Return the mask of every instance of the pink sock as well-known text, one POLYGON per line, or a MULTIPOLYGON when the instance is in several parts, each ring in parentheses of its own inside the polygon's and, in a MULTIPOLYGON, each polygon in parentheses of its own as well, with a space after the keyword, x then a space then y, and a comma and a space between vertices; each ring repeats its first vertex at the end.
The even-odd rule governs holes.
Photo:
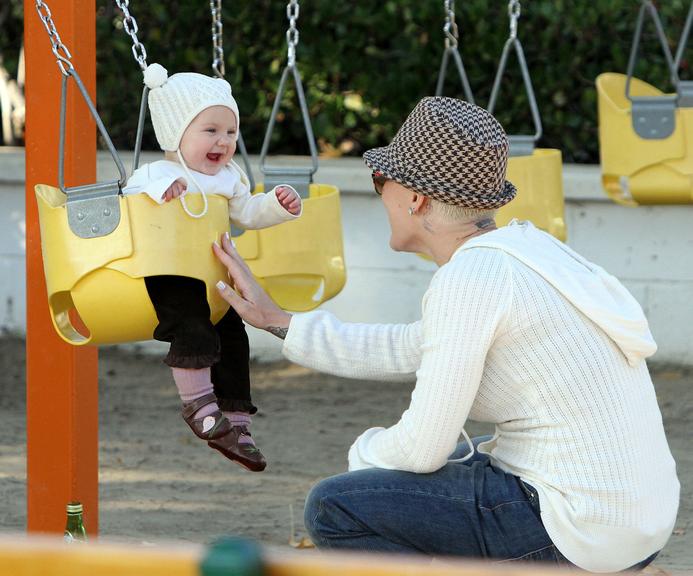
MULTIPOLYGON (((235 426, 245 426, 249 428, 252 420, 249 413, 240 411, 222 411, 223 415, 235 426)), ((251 436, 241 435, 238 441, 241 444, 250 444, 255 445, 251 436)))
MULTIPOLYGON (((173 378, 178 389, 179 395, 183 403, 187 404, 205 395, 213 392, 213 385, 211 381, 210 368, 196 369, 174 368, 172 370, 173 378)), ((219 409, 217 404, 214 402, 202 407, 194 415, 195 418, 202 418, 213 413, 219 409)))

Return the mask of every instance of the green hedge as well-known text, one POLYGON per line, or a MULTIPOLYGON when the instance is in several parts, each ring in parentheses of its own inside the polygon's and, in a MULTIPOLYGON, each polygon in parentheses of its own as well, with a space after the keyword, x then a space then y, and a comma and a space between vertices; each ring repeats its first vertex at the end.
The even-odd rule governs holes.
MULTIPOLYGON (((299 18, 300 38, 297 54, 315 133, 321 152, 359 154, 366 148, 386 144, 416 102, 434 91, 443 45, 444 2, 415 0, 362 0, 355 2, 303 1, 299 18)), ((638 5, 635 0, 534 0, 524 2, 519 30, 544 125, 541 146, 561 148, 567 162, 598 162, 595 78, 601 71, 625 71, 638 5)), ((227 2, 224 11, 227 78, 231 82, 242 113, 241 125, 249 152, 258 153, 286 57, 285 34, 287 23, 284 1, 254 0, 246 2, 227 2)), ((139 38, 147 47, 149 63, 159 62, 171 72, 188 70, 209 73, 211 56, 210 19, 208 1, 172 0, 133 0, 129 6, 139 25, 139 38)), ((125 148, 133 144, 142 75, 131 54, 130 40, 120 27, 121 16, 111 0, 97 0, 98 106, 117 146, 125 148)), ((507 5, 501 1, 467 0, 458 3, 457 20, 462 35, 461 50, 477 103, 487 103, 499 57, 508 33, 507 5)), ((532 123, 516 59, 512 54, 496 109, 497 116, 509 132, 532 133, 532 123)), ((308 150, 293 90, 288 90, 270 152, 304 154, 308 150)), ((648 22, 637 74, 666 88, 666 73, 652 27, 648 22)), ((659 8, 674 51, 689 4, 681 0, 670 0, 659 8)), ((11 0, 14 12, 0 40, 6 63, 13 64, 21 13, 19 0, 11 0)), ((452 62, 446 85, 446 95, 463 95, 452 62)), ((145 148, 157 148, 150 125, 145 135, 145 148)))

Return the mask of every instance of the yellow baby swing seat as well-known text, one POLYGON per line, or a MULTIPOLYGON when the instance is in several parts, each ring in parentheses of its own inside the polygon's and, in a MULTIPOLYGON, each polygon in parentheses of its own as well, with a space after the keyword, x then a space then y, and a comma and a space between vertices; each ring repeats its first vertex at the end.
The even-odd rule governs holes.
MULTIPOLYGON (((260 284, 280 307, 292 311, 301 312, 310 310, 339 293, 346 281, 346 271, 344 263, 339 192, 335 186, 324 184, 310 184, 307 197, 303 198, 303 211, 300 218, 261 230, 249 230, 234 239, 237 248, 260 284)), ((257 191, 262 192, 262 185, 258 185, 257 191)))
MULTIPOLYGON (((210 245, 229 229, 227 198, 214 195, 208 196, 208 213, 204 218, 194 219, 186 215, 180 202, 176 201, 158 205, 144 194, 118 196, 120 220, 113 232, 104 236, 83 238, 74 233, 69 226, 65 192, 52 186, 38 185, 35 190, 38 204, 44 265, 50 313, 57 332, 67 342, 75 345, 115 343, 150 339, 158 322, 146 289, 144 277, 159 275, 179 275, 199 279, 205 283, 213 322, 219 321, 229 306, 219 295, 215 283, 227 277, 226 271, 213 254, 210 245), (75 327, 71 315, 76 313, 89 331, 85 335, 75 327)), ((187 194, 186 199, 190 209, 199 210, 202 205, 201 194, 187 194)))
MULTIPOLYGON (((538 227, 562 241, 566 240, 566 226, 564 216, 564 204, 561 151, 557 149, 546 149, 535 148, 529 155, 511 156, 508 161, 506 178, 516 186, 517 192, 515 199, 498 211, 496 218, 498 226, 506 225, 511 219, 530 220, 538 227)), ((513 138, 511 137, 511 155, 513 138)))
MULTIPOLYGON (((603 186, 610 198, 618 203, 631 206, 643 204, 685 204, 693 201, 693 107, 672 106, 673 129, 667 137, 655 139, 644 139, 633 129, 633 114, 631 101, 625 96, 626 74, 604 73, 597 77, 600 153, 603 186)), ((631 92, 633 96, 655 98, 664 101, 674 97, 637 78, 631 78, 631 92)))
POLYGON ((693 82, 679 80, 678 71, 693 19, 693 2, 690 7, 675 59, 673 59, 656 8, 650 0, 643 0, 639 13, 626 74, 604 73, 597 77, 600 155, 603 186, 609 197, 618 203, 630 206, 653 204, 685 204, 693 202, 693 82), (644 18, 647 13, 652 18, 676 93, 666 94, 657 88, 633 76, 637 59, 644 18))
POLYGON ((301 218, 265 229, 245 231, 234 239, 238 250, 259 282, 277 304, 284 309, 299 312, 311 310, 340 292, 346 281, 346 271, 344 259, 339 189, 333 185, 313 183, 313 176, 318 167, 316 146, 301 80, 290 42, 288 63, 282 73, 260 153, 260 169, 265 177, 264 184, 256 186, 256 193, 271 189, 278 185, 292 185, 301 197, 303 206, 301 218), (266 159, 276 119, 289 76, 293 78, 311 157, 311 166, 266 166, 266 159))

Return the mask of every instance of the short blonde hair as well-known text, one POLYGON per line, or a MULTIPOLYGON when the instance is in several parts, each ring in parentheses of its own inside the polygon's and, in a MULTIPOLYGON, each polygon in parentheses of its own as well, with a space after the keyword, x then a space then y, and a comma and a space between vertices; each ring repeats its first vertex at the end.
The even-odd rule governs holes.
POLYGON ((456 222, 475 221, 487 218, 491 219, 495 218, 497 209, 482 209, 470 208, 453 204, 444 203, 429 197, 430 209, 432 213, 440 216, 449 221, 456 222))

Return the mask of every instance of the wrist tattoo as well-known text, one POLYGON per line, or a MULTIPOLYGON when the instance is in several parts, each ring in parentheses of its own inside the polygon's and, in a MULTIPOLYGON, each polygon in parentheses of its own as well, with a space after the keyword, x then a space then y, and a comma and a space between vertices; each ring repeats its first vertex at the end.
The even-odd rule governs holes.
POLYGON ((269 326, 265 330, 283 340, 286 336, 288 332, 288 327, 282 328, 283 327, 269 326))

